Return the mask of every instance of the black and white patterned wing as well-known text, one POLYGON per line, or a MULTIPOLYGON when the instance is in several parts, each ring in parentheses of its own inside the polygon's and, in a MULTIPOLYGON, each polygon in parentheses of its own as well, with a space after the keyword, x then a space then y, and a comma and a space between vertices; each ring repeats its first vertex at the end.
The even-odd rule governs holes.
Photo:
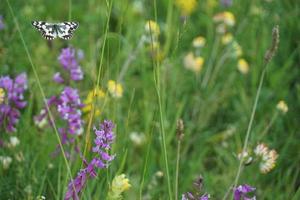
POLYGON ((39 30, 44 38, 48 40, 52 40, 57 37, 57 33, 55 24, 51 23, 49 23, 42 21, 32 21, 32 25, 38 30, 39 30))
POLYGON ((72 38, 73 34, 74 31, 79 27, 79 23, 77 22, 63 22, 61 23, 57 23, 56 25, 57 33, 58 37, 63 39, 68 40, 72 38))

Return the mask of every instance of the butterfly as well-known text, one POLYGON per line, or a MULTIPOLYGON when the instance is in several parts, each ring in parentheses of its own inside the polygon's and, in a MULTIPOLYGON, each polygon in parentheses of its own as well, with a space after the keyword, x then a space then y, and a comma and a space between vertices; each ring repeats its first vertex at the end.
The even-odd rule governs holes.
POLYGON ((73 35, 73 32, 79 27, 79 23, 77 22, 68 22, 54 23, 50 23, 43 21, 32 21, 32 25, 38 30, 39 30, 44 38, 48 40, 52 40, 58 37, 62 39, 67 40, 71 39, 73 35))

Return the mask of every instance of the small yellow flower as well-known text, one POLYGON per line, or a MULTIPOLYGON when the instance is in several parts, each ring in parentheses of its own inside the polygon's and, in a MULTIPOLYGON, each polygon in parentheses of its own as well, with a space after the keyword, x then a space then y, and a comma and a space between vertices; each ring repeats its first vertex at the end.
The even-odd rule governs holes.
MULTIPOLYGON (((95 89, 89 92, 86 99, 84 101, 85 106, 82 109, 82 110, 84 113, 88 113, 91 112, 93 104, 93 99, 96 98, 97 98, 98 101, 104 98, 105 96, 105 92, 102 90, 98 88, 95 88, 95 89)), ((95 108, 95 116, 99 116, 100 114, 100 110, 97 108, 95 108)))
POLYGON ((206 42, 206 39, 204 37, 200 36, 199 36, 195 38, 194 38, 193 42, 193 46, 196 48, 200 48, 204 46, 206 42))
POLYGON ((117 176, 113 179, 111 187, 108 193, 108 200, 117 200, 122 199, 122 193, 130 188, 131 186, 128 179, 125 174, 120 174, 122 175, 117 176))
POLYGON ((2 104, 4 102, 5 92, 3 88, 0 88, 0 104, 2 104))
POLYGON ((176 3, 176 6, 180 9, 182 17, 183 16, 188 16, 196 9, 197 5, 197 1, 195 0, 176 0, 175 5, 176 3))
POLYGON ((280 101, 279 101, 276 107, 276 108, 284 114, 288 111, 288 107, 286 103, 284 103, 286 102, 282 100, 280 101))
POLYGON ((157 36, 160 34, 160 28, 158 24, 154 21, 152 20, 148 20, 145 25, 145 29, 146 33, 150 35, 157 36))
POLYGON ((249 65, 245 59, 242 58, 238 60, 238 70, 243 74, 247 74, 249 71, 249 65))
POLYGON ((195 72, 198 73, 202 70, 202 67, 204 62, 204 58, 199 56, 200 57, 195 57, 195 55, 191 52, 187 54, 184 58, 184 66, 185 68, 195 72))
POLYGON ((258 144, 256 148, 255 147, 254 152, 258 158, 260 158, 259 168, 260 168, 261 173, 265 173, 264 174, 269 172, 275 167, 276 161, 278 157, 278 155, 276 151, 274 150, 269 150, 269 149, 265 144, 261 143, 262 144, 258 144))
POLYGON ((123 88, 121 84, 117 83, 113 80, 109 80, 108 83, 108 89, 109 93, 113 96, 111 97, 117 98, 121 98, 123 94, 123 88))
POLYGON ((225 33, 227 34, 223 35, 221 40, 223 45, 226 45, 232 42, 233 41, 233 37, 231 33, 225 33))
POLYGON ((235 15, 234 17, 233 13, 226 11, 224 12, 223 12, 216 14, 213 18, 213 20, 217 23, 224 23, 226 25, 231 27, 235 25, 235 15))

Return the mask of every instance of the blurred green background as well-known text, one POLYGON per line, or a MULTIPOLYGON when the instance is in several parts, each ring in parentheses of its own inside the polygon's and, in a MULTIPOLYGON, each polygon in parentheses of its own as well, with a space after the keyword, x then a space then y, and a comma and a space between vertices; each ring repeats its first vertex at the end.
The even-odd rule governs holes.
MULTIPOLYGON (((105 89, 108 80, 117 80, 122 84, 124 92, 121 99, 108 98, 102 109, 102 113, 94 121, 95 125, 104 119, 110 119, 117 124, 116 132, 117 136, 113 151, 117 156, 108 170, 101 171, 96 179, 89 181, 82 195, 82 199, 104 199, 112 179, 117 173, 126 173, 132 186, 124 195, 124 199, 175 199, 174 189, 175 179, 177 143, 176 132, 176 122, 180 117, 184 123, 184 137, 181 144, 181 155, 179 173, 179 195, 191 190, 193 181, 200 173, 204 178, 204 190, 211 195, 212 199, 221 199, 234 181, 239 163, 236 155, 241 152, 260 76, 262 72, 264 55, 272 41, 272 28, 278 24, 280 31, 280 41, 278 50, 268 67, 259 100, 249 141, 249 148, 253 148, 259 143, 265 143, 279 154, 275 168, 267 174, 260 173, 257 162, 243 168, 239 183, 247 183, 257 188, 257 199, 300 199, 299 180, 300 147, 299 142, 300 98, 299 67, 300 3, 293 0, 264 0, 242 1, 233 0, 231 5, 227 7, 215 0, 198 0, 190 13, 183 15, 183 9, 177 1, 130 0, 98 1, 94 0, 48 1, 29 0, 25 1, 9 0, 47 97, 58 94, 63 88, 52 81, 53 73, 62 70, 57 59, 62 48, 69 46, 83 50, 85 57, 80 63, 85 74, 82 82, 71 86, 79 89, 83 101, 94 86, 101 61, 101 49, 105 41, 101 75, 100 87, 105 89), (31 20, 43 20, 51 22, 74 20, 81 24, 70 41, 56 40, 48 43, 31 24, 31 20), (235 56, 234 49, 221 43, 222 34, 216 32, 217 24, 214 20, 214 15, 229 10, 235 17, 235 25, 226 30, 241 47, 242 56, 235 56), (206 39, 205 46, 201 48, 201 57, 205 60, 200 72, 188 71, 184 66, 185 55, 194 50, 192 42, 199 35, 206 39), (144 26, 148 20, 156 21, 160 28, 160 33, 157 41, 160 47, 155 52, 151 52, 151 44, 138 45, 145 32, 144 26), (163 125, 173 197, 169 198, 160 125, 163 125), (242 73, 237 69, 239 57, 245 59, 250 67, 248 73, 242 73), (276 104, 283 99, 288 106, 288 111, 285 115, 276 109, 276 104), (133 131, 144 137, 141 145, 134 142, 131 138, 133 131), (120 80, 119 74, 128 60, 130 65, 120 80), (161 102, 160 108, 155 88, 157 77, 161 102), (159 171, 163 172, 163 177, 155 175, 159 171), (209 77, 207 84, 203 84, 205 77, 209 77)), ((1 139, 6 140, 12 135, 18 136, 21 144, 14 149, 0 148, 0 155, 13 156, 21 151, 25 160, 21 162, 14 160, 8 169, 0 169, 0 199, 33 199, 42 194, 48 199, 63 199, 69 179, 62 156, 51 157, 51 153, 55 150, 57 142, 54 132, 50 127, 40 130, 34 126, 33 118, 43 106, 43 101, 30 64, 6 0, 0 0, 0 14, 3 18, 4 29, 0 31, 0 76, 9 75, 13 77, 22 72, 26 72, 29 79, 29 88, 26 94, 28 106, 24 109, 16 132, 12 134, 1 133, 1 139)), ((69 163, 74 177, 81 166, 79 157, 69 163)), ((84 135, 77 140, 78 144, 84 144, 84 135)))

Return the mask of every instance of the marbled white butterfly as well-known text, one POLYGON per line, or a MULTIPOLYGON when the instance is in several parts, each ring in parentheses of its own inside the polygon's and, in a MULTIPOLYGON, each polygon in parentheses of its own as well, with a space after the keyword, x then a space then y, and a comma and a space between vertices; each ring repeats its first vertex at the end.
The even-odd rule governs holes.
POLYGON ((67 40, 71 39, 74 31, 78 28, 79 24, 78 22, 68 22, 54 23, 50 23, 43 21, 32 21, 32 25, 38 30, 39 30, 44 38, 48 40, 52 40, 56 38, 57 37, 67 40))

